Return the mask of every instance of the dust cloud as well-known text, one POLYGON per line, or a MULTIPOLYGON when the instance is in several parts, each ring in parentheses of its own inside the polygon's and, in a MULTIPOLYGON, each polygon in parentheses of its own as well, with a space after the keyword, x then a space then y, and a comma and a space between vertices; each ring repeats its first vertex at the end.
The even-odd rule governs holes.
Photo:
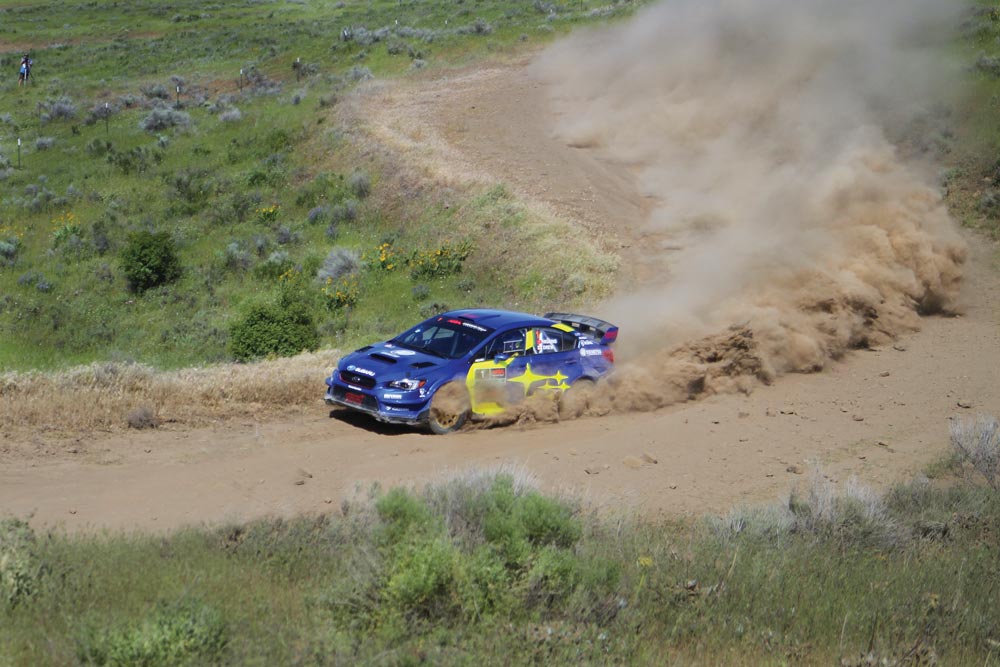
POLYGON ((947 40, 955 20, 952 3, 923 0, 670 0, 641 11, 628 23, 575 35, 554 45, 535 63, 536 73, 550 84, 560 119, 559 136, 571 145, 596 148, 635 169, 644 194, 653 201, 644 250, 656 271, 637 289, 606 304, 597 313, 622 327, 619 372, 598 412, 655 408, 706 393, 749 389, 788 372, 817 372, 852 348, 880 345, 918 327, 920 315, 953 311, 966 249, 940 198, 933 166, 901 149, 899 140, 932 103, 946 95, 949 76, 934 40, 947 40))

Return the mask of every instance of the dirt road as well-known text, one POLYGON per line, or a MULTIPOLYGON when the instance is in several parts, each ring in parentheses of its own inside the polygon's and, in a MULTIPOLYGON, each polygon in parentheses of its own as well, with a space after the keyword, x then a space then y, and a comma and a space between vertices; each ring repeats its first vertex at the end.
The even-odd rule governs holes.
MULTIPOLYGON (((884 484, 912 474, 946 450, 949 418, 979 412, 1000 413, 1000 285, 996 249, 977 240, 966 268, 961 317, 924 318, 922 331, 876 349, 854 352, 822 373, 786 376, 749 394, 719 395, 657 411, 465 432, 439 437, 376 425, 368 419, 326 409, 318 399, 324 369, 317 369, 317 402, 312 413, 259 423, 224 423, 201 429, 162 428, 152 431, 89 435, 76 442, 46 442, 43 436, 7 447, 22 453, 0 466, 0 514, 33 515, 35 523, 69 528, 167 529, 186 524, 336 510, 343 499, 365 491, 371 484, 417 483, 469 467, 511 463, 535 473, 546 488, 573 490, 601 509, 633 508, 648 516, 724 511, 735 504, 771 500, 807 479, 815 467, 837 481, 856 475, 867 483, 884 484)), ((416 160, 427 146, 451 156, 452 178, 480 174, 509 183, 519 195, 552 207, 592 231, 601 224, 626 255, 645 242, 637 224, 646 207, 627 166, 603 160, 599 152, 563 145, 547 131, 552 120, 539 89, 518 65, 440 80, 414 95, 387 88, 382 101, 395 97, 394 108, 420 109, 415 125, 399 113, 385 115, 378 133, 404 150, 410 142, 416 160)), ((648 268, 638 264, 627 280, 640 280, 648 268)))

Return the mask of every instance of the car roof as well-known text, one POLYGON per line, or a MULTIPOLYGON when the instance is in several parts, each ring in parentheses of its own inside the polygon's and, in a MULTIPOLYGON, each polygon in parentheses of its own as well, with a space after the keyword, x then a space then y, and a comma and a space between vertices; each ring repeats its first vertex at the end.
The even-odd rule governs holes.
POLYGON ((553 320, 531 314, 519 312, 493 309, 460 309, 450 311, 441 315, 457 318, 467 319, 490 328, 499 329, 515 326, 544 326, 553 324, 553 320))

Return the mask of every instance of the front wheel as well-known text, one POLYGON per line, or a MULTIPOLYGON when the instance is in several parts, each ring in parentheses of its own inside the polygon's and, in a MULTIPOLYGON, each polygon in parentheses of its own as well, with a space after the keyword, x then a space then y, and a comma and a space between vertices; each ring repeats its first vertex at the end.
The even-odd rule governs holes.
POLYGON ((431 400, 428 422, 431 431, 436 434, 445 434, 460 429, 467 419, 470 411, 470 403, 468 393, 465 387, 458 382, 450 382, 437 390, 431 400))

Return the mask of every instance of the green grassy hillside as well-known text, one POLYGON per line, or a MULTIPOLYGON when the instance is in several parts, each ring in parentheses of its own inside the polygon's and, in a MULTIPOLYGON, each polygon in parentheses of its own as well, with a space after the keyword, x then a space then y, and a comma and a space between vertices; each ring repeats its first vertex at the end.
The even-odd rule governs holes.
POLYGON ((137 360, 169 367, 255 356, 262 346, 231 346, 231 328, 252 312, 265 312, 282 326, 292 311, 312 333, 272 350, 280 354, 304 347, 343 346, 391 332, 440 307, 474 305, 541 307, 594 294, 607 265, 552 261, 544 281, 530 280, 492 254, 479 252, 484 219, 499 222, 532 254, 531 216, 498 185, 482 192, 459 193, 458 206, 441 207, 432 193, 402 196, 383 175, 386 165, 356 149, 335 119, 341 96, 365 79, 404 76, 411 71, 451 67, 520 50, 580 23, 606 20, 632 11, 630 3, 608 5, 594 0, 526 3, 507 0, 398 2, 394 0, 331 2, 180 2, 0 3, 0 70, 7 72, 0 93, 0 369, 51 367, 98 359, 137 360), (133 245, 140 232, 154 233, 178 270, 159 275, 133 245), (34 58, 31 84, 20 88, 15 75, 23 51, 34 58))
POLYGON ((942 178, 948 203, 954 216, 966 227, 978 230, 995 240, 1000 238, 1000 92, 1000 12, 994 3, 972 3, 959 27, 960 38, 952 55, 963 72, 958 100, 954 106, 937 109, 939 128, 931 138, 941 147, 946 168, 942 178))

